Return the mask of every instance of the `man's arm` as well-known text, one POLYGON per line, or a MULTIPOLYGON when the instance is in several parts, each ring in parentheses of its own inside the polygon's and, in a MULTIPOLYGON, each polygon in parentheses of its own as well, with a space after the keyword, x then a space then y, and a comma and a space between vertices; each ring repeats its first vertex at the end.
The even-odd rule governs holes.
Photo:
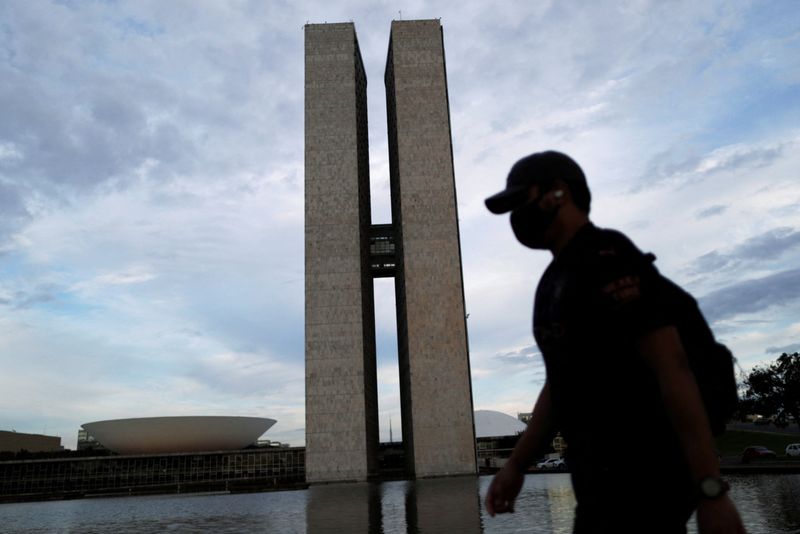
POLYGON ((552 441, 555 433, 553 429, 551 400, 549 384, 547 380, 535 404, 530 421, 505 465, 509 465, 517 471, 524 472, 540 455, 541 450, 552 441))
POLYGON ((549 383, 546 381, 534 407, 531 418, 524 432, 516 444, 511 456, 493 479, 486 496, 485 503, 488 512, 492 517, 497 513, 513 512, 514 502, 521 488, 525 471, 539 455, 543 447, 552 440, 554 433, 549 383))
MULTIPOLYGON (((649 332, 640 338, 638 345, 640 354, 655 374, 659 385, 662 400, 673 427, 679 439, 693 479, 698 489, 700 481, 707 477, 719 477, 719 468, 710 427, 696 381, 690 368, 676 328, 668 325, 649 332)), ((698 505, 698 526, 701 533, 745 533, 737 511, 728 496, 724 495, 714 499, 702 499, 698 505)))

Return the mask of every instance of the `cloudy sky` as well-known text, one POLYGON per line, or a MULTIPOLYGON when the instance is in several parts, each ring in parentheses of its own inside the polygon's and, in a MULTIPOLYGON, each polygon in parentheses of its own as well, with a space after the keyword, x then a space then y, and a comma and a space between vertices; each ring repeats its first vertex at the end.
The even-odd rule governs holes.
MULTIPOLYGON (((719 337, 732 348, 744 370, 800 346, 800 12, 794 0, 448 2, 278 1, 80 1, 8 0, 0 8, 0 428, 59 435, 73 448, 80 423, 109 418, 190 414, 236 414, 274 417, 279 423, 265 436, 298 445, 304 442, 303 267, 303 27, 306 23, 354 21, 369 81, 369 131, 374 222, 389 222, 388 161, 383 77, 391 19, 442 18, 446 50, 475 408, 528 412, 544 380, 542 364, 529 330, 534 287, 549 258, 516 245, 505 217, 490 216, 482 200, 500 188, 513 161, 533 151, 556 148, 572 155, 583 165, 593 190, 595 223, 627 232, 644 249, 656 253, 660 270, 696 294, 719 337)), ((390 418, 396 439, 400 427, 392 280, 376 281, 381 435, 387 440, 390 418)))

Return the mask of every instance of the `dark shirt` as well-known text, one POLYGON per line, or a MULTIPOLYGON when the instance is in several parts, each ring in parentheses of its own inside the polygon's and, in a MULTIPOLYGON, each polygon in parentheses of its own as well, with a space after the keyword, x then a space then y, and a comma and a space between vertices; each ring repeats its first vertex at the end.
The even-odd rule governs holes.
POLYGON ((573 473, 607 470, 618 472, 641 470, 644 461, 651 470, 686 473, 682 452, 664 409, 655 376, 636 350, 636 340, 649 331, 675 322, 659 293, 660 276, 648 258, 624 235, 616 231, 600 229, 588 222, 571 240, 545 271, 536 292, 534 315, 534 335, 544 358, 556 424, 568 444, 567 461, 573 473))

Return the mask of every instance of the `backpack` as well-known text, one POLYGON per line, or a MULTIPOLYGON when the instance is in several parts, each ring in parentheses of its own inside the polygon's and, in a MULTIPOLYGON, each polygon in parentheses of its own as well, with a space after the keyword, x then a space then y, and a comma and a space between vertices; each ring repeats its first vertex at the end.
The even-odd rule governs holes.
MULTIPOLYGON (((726 346, 717 342, 694 297, 663 275, 653 266, 660 280, 660 289, 663 293, 664 301, 669 303, 683 346, 688 358, 688 362, 697 382, 713 435, 717 436, 725 432, 726 425, 736 411, 739 400, 734 368, 735 358, 726 346)), ((656 260, 653 254, 645 254, 646 259, 652 263, 656 260)))

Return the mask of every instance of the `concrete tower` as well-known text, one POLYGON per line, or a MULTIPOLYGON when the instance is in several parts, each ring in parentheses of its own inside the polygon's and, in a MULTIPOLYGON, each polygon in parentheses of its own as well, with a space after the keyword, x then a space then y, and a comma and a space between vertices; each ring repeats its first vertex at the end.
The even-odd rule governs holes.
POLYGON ((378 433, 373 289, 368 254, 369 245, 370 211, 366 90, 366 79, 353 24, 306 25, 305 34, 305 264, 306 440, 306 476, 308 481, 345 480, 362 480, 376 470, 378 433))
POLYGON ((387 100, 393 225, 395 229, 397 257, 396 288, 403 435, 409 469, 418 476, 475 472, 475 443, 459 237, 442 28, 437 20, 420 21, 393 21, 385 77, 387 100))
POLYGON ((309 482, 364 480, 376 473, 378 437, 374 319, 373 277, 395 276, 403 437, 408 475, 420 477, 476 473, 471 389, 442 31, 438 21, 393 21, 385 78, 386 83, 393 223, 389 225, 371 225, 370 211, 366 106, 366 80, 353 24, 306 25, 305 138, 306 390, 306 477, 309 482))

